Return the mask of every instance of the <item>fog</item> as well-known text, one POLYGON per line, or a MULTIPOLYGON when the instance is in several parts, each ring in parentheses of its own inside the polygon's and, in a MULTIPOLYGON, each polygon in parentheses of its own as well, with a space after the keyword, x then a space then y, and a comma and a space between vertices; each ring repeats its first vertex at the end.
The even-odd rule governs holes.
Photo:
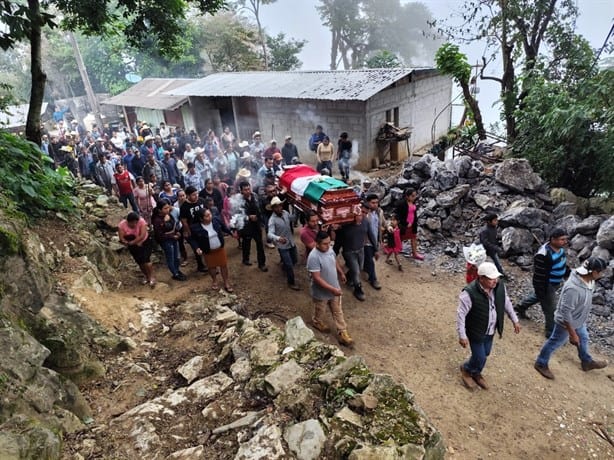
MULTIPOLYGON (((305 47, 299 57, 303 63, 302 70, 328 70, 330 59, 330 31, 321 22, 319 15, 314 6, 320 2, 314 0, 278 0, 273 4, 261 7, 261 18, 268 32, 272 34, 283 32, 290 37, 307 40, 305 47)), ((601 48, 611 26, 614 16, 614 0, 577 0, 580 15, 577 22, 577 32, 586 37, 594 48, 601 48)), ((480 89, 478 96, 487 126, 499 120, 499 112, 496 106, 499 90, 497 82, 479 81, 478 85, 480 89)), ((464 0, 426 0, 421 2, 428 6, 436 19, 444 19, 461 10, 464 0)), ((471 63, 481 62, 481 57, 484 52, 484 44, 476 44, 468 46, 461 45, 461 49, 468 57, 471 63)), ((495 62, 491 63, 484 74, 499 75, 500 63, 495 62)), ((455 111, 455 121, 459 118, 462 110, 455 111)))

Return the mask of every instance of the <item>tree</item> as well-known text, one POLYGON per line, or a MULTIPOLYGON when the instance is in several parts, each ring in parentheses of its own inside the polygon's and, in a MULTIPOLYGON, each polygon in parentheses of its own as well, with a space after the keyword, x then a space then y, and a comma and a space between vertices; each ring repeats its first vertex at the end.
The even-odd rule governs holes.
POLYGON ((298 59, 298 55, 302 50, 306 42, 305 40, 286 39, 284 33, 279 33, 276 37, 267 36, 267 42, 268 54, 270 57, 268 67, 269 70, 280 71, 284 71, 298 69, 303 63, 298 59))
POLYGON ((320 4, 316 7, 324 24, 331 30, 331 53, 330 68, 334 70, 342 63, 345 69, 362 67, 370 56, 383 50, 387 50, 396 55, 409 65, 426 65, 432 63, 434 53, 439 45, 439 40, 425 37, 432 15, 426 6, 419 2, 402 3, 398 0, 320 0, 320 4))
POLYGON ((534 77, 531 83, 531 90, 523 100, 523 109, 518 111, 518 135, 513 146, 514 154, 528 159, 536 171, 552 186, 565 187, 580 196, 586 197, 601 193, 614 193, 614 148, 614 133, 612 129, 614 122, 614 68, 598 70, 593 64, 594 53, 587 51, 588 43, 582 39, 577 39, 575 48, 569 50, 570 59, 566 66, 570 70, 559 82, 548 81, 544 76, 534 77), (572 68, 575 72, 571 75, 572 68))
POLYGON ((393 53, 387 50, 380 50, 365 61, 365 67, 370 68, 390 68, 403 67, 403 64, 399 58, 393 53))
POLYGON ((162 55, 172 56, 181 52, 182 44, 180 22, 192 6, 202 13, 218 11, 224 4, 224 0, 142 0, 138 2, 131 0, 98 0, 95 5, 79 0, 21 0, 17 1, 0 0, 0 22, 6 26, 0 32, 0 48, 7 50, 14 47, 18 42, 27 41, 30 45, 32 82, 28 117, 26 125, 26 137, 33 142, 40 143, 40 111, 43 100, 47 76, 43 67, 41 51, 42 45, 42 30, 47 27, 53 28, 60 25, 67 30, 80 30, 89 35, 124 34, 130 44, 138 47, 149 39, 162 55))
POLYGON ((544 47, 563 56, 574 35, 573 30, 578 11, 573 0, 466 0, 462 8, 462 21, 461 25, 439 27, 437 31, 460 43, 467 43, 475 41, 486 42, 488 51, 483 58, 483 66, 479 78, 498 82, 501 88, 501 97, 508 141, 512 143, 517 134, 516 119, 516 112, 531 89, 532 75, 543 61, 544 47), (485 76, 484 70, 498 52, 503 66, 500 76, 485 76), (522 79, 518 78, 519 69, 522 79))
POLYGON ((461 87, 465 101, 470 108, 472 117, 475 122, 479 139, 486 139, 486 133, 478 103, 470 91, 471 67, 467 60, 467 56, 460 52, 458 46, 450 43, 446 43, 440 47, 436 54, 436 64, 439 71, 446 75, 452 76, 455 81, 461 87))
POLYGON ((245 9, 251 13, 256 21, 260 46, 261 46, 264 63, 264 69, 269 70, 269 61, 267 47, 268 38, 267 37, 262 26, 260 16, 260 9, 261 5, 268 5, 276 2, 276 0, 237 0, 236 3, 239 7, 239 9, 245 9))

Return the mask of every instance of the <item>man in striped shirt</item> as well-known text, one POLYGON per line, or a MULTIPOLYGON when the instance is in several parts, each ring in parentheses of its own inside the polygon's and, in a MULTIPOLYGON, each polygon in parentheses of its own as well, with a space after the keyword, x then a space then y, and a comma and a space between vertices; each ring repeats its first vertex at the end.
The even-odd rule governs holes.
POLYGON ((568 241, 568 236, 566 231, 561 228, 556 228, 550 233, 549 241, 540 247, 534 257, 533 286, 535 292, 523 300, 516 308, 519 318, 528 319, 526 313, 527 309, 537 302, 540 303, 545 319, 545 336, 549 338, 554 327, 554 313, 556 306, 556 291, 569 271, 566 261, 566 256, 564 248, 568 241))

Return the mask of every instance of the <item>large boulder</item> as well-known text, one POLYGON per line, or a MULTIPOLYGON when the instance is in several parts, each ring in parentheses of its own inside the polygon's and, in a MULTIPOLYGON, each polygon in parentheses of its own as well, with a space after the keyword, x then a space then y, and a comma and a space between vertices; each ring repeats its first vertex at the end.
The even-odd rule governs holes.
POLYGON ((502 246, 506 255, 520 255, 532 253, 532 248, 533 236, 529 230, 523 228, 507 227, 502 232, 502 246))
POLYGON ((519 193, 530 192, 536 192, 542 189, 543 182, 540 176, 533 171, 529 163, 526 159, 509 159, 504 161, 497 169, 495 176, 496 181, 512 190, 519 193))
POLYGON ((569 237, 573 237, 577 232, 577 228, 578 224, 582 221, 581 218, 575 215, 567 215, 555 221, 553 227, 560 228, 564 229, 569 237))
POLYGON ((446 191, 441 193, 436 197, 436 201, 438 205, 444 208, 450 208, 458 204, 462 198, 464 198, 470 190, 470 185, 466 184, 457 186, 451 190, 446 191))
POLYGON ((553 216, 555 219, 559 219, 565 216, 569 215, 573 215, 577 214, 577 203, 569 202, 565 201, 556 206, 553 212, 553 216))
POLYGON ((596 236, 597 244, 601 247, 610 250, 614 250, 614 216, 612 216, 603 222, 600 226, 596 236))
POLYGON ((583 235, 594 235, 599 229, 601 225, 608 217, 604 215, 591 215, 586 218, 580 222, 576 226, 576 232, 583 235))
POLYGON ((512 206, 499 215, 499 222, 502 227, 521 227, 530 229, 535 228, 541 228, 550 221, 550 215, 545 211, 537 208, 518 205, 515 206, 512 206))

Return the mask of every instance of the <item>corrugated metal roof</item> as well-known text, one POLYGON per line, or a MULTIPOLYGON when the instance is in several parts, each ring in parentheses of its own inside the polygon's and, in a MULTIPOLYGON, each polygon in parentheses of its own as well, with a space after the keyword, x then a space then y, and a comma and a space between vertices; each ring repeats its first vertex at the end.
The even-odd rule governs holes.
POLYGON ((176 79, 154 78, 145 78, 127 90, 115 96, 105 100, 100 104, 145 108, 159 110, 174 110, 188 101, 186 96, 172 95, 168 92, 198 81, 197 79, 176 79))
POLYGON ((189 84, 168 92, 172 95, 218 97, 252 97, 331 100, 356 100, 365 101, 377 93, 412 73, 415 69, 401 68, 393 69, 374 69, 339 71, 242 72, 213 74, 189 84))
MULTIPOLYGON (((21 104, 23 105, 6 106, 6 113, 0 112, 0 124, 5 128, 18 128, 26 125, 29 108, 29 104, 21 104)), ((41 115, 43 115, 46 111, 49 103, 43 102, 41 109, 41 115)))

